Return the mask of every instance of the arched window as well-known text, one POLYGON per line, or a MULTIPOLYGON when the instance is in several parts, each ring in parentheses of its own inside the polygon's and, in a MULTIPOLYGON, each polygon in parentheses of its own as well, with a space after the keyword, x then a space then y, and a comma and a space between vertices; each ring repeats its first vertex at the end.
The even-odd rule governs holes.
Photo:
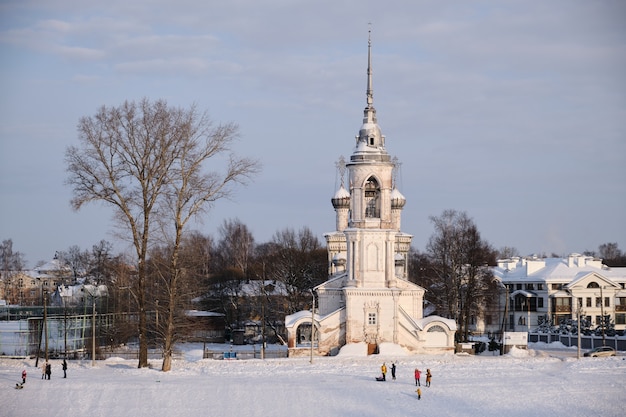
POLYGON ((380 189, 379 185, 377 181, 374 177, 370 177, 367 181, 365 185, 365 217, 370 218, 376 218, 380 217, 380 189))
POLYGON ((594 282, 590 282, 587 286, 587 288, 599 288, 599 284, 597 282, 593 281, 594 282))
POLYGON ((437 325, 435 325, 431 327, 426 331, 429 332, 445 332, 445 331, 442 326, 437 325))

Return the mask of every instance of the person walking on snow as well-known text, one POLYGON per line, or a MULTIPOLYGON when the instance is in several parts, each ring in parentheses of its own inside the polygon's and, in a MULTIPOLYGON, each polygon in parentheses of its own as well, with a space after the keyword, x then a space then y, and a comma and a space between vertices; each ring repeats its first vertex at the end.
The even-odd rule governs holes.
POLYGON ((51 374, 51 364, 47 362, 46 361, 45 370, 46 377, 49 381, 50 380, 51 374))
POLYGON ((421 400, 421 388, 418 387, 418 389, 416 391, 418 398, 418 400, 421 400))
POLYGON ((25 369, 22 372, 21 377, 22 375, 22 383, 23 385, 26 381, 27 373, 25 369))
POLYGON ((41 366, 42 378, 40 379, 45 379, 46 375, 46 362, 43 362, 41 366))
POLYGON ((393 362, 391 368, 392 380, 396 380, 396 366, 395 362, 393 362))
POLYGON ((383 381, 386 381, 386 376, 387 368, 385 363, 383 363, 381 367, 382 377, 383 377, 383 381))
POLYGON ((419 369, 417 368, 416 367, 414 373, 415 381, 415 385, 417 386, 421 386, 420 377, 421 377, 421 373, 419 369))
POLYGON ((430 369, 427 369, 426 380, 426 386, 429 387, 431 386, 431 381, 432 375, 430 369))
POLYGON ((62 367, 64 375, 63 379, 64 378, 66 378, 67 364, 66 360, 64 358, 63 360, 62 367))

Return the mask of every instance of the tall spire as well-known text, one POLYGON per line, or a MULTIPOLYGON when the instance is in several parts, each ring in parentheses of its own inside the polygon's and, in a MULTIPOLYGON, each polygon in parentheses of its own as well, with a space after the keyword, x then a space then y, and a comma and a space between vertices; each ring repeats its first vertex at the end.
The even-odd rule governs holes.
POLYGON ((363 123, 376 123, 376 111, 373 105, 373 98, 372 75, 371 52, 371 23, 369 23, 368 36, 368 56, 367 79, 367 88, 366 92, 367 98, 367 105, 364 111, 364 116, 363 123))
POLYGON ((370 108, 373 104, 372 74, 371 55, 371 24, 370 22, 368 33, 368 53, 367 84, 367 104, 370 108))

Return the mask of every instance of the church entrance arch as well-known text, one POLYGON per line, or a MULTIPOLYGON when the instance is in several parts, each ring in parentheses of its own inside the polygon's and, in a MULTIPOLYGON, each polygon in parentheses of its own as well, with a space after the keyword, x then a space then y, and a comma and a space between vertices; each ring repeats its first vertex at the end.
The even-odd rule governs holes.
POLYGON ((441 325, 435 324, 428 328, 425 343, 425 347, 444 347, 448 345, 448 336, 446 331, 441 325))
POLYGON ((317 346, 319 339, 319 330, 316 325, 313 329, 310 322, 303 322, 297 326, 296 333, 296 347, 311 346, 312 339, 314 346, 317 346))

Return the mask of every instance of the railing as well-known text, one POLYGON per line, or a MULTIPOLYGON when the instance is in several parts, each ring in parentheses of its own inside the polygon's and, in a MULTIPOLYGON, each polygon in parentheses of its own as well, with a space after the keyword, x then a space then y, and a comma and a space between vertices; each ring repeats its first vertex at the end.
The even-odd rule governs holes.
MULTIPOLYGON (((222 359, 231 360, 235 360, 262 359, 262 353, 260 349, 256 349, 252 351, 236 351, 228 352, 206 349, 203 358, 207 359, 224 360, 222 359)), ((266 359, 288 358, 288 349, 280 350, 274 350, 276 349, 268 350, 266 349, 264 357, 266 359)))
MULTIPOLYGON (((570 335, 565 335, 554 333, 529 333, 529 342, 542 342, 546 343, 559 342, 566 346, 577 346, 578 342, 578 335, 574 334, 570 335)), ((603 345, 603 340, 602 336, 592 336, 580 335, 581 345, 581 349, 588 350, 603 345)), ((619 351, 626 351, 626 338, 622 336, 604 336, 605 345, 613 347, 619 351)))

